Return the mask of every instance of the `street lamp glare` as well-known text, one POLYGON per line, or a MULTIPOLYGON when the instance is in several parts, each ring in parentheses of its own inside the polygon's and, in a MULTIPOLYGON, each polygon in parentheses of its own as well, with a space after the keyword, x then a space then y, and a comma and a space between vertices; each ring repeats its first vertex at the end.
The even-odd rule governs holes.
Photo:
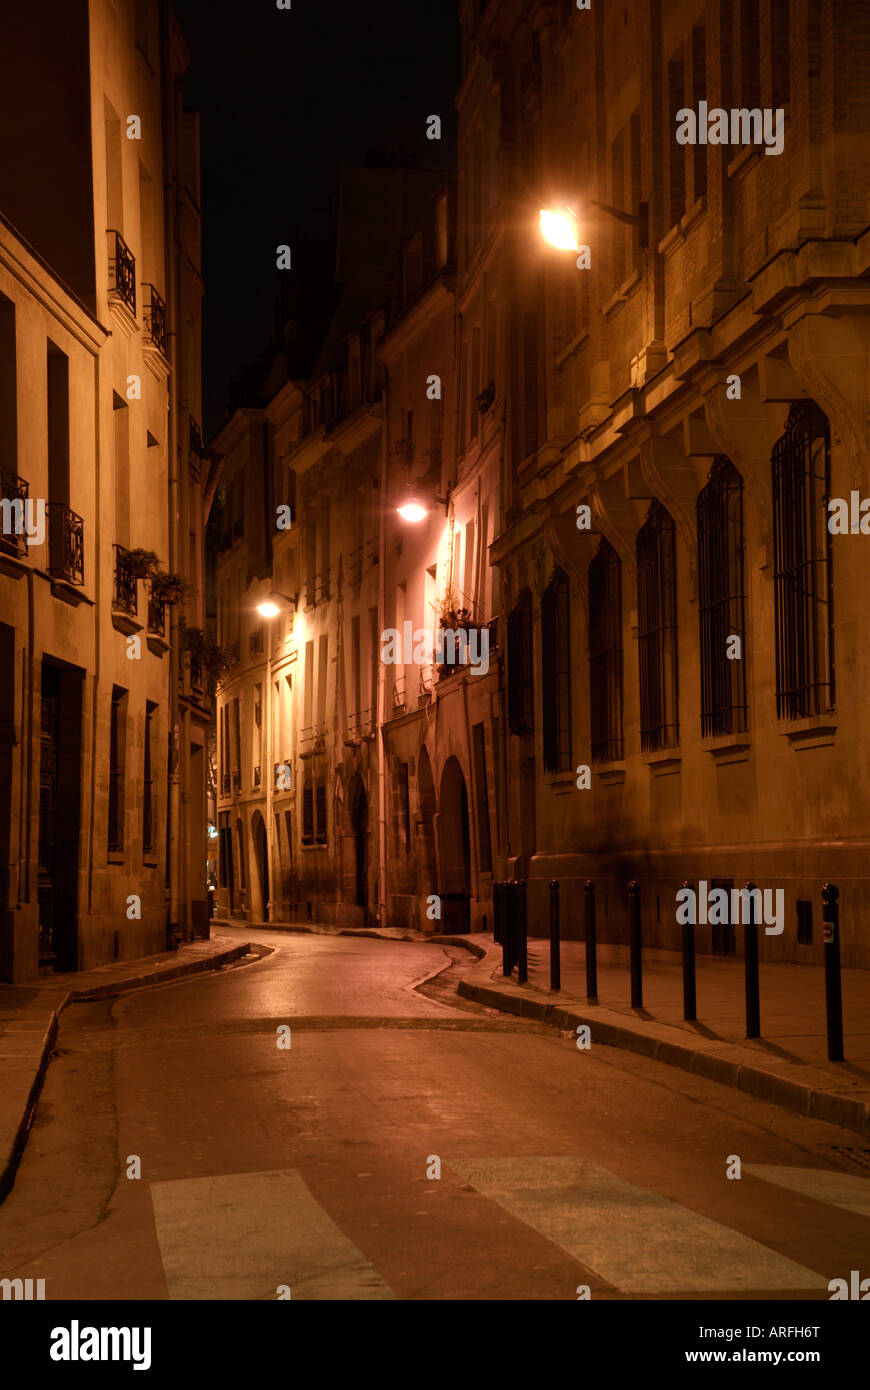
POLYGON ((266 601, 257 605, 257 612, 262 616, 266 618, 273 618, 279 615, 280 611, 280 607, 271 601, 266 601))
POLYGON ((428 514, 428 510, 418 502, 414 501, 410 501, 397 508, 399 514, 405 521, 413 523, 420 523, 428 514))
POLYGON ((578 224, 576 216, 570 208, 564 207, 540 210, 540 225, 542 234, 547 241, 558 249, 577 251, 579 247, 578 224))

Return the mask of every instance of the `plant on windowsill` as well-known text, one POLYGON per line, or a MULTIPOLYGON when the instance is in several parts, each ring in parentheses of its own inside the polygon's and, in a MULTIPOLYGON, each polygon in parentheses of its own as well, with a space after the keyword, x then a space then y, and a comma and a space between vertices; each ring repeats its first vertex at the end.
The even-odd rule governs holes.
POLYGON ((169 573, 157 569, 151 573, 150 578, 152 598, 171 606, 179 604, 196 593, 196 588, 177 574, 169 573))
MULTIPOLYGON (((441 629, 465 633, 467 642, 470 632, 477 629, 479 625, 474 622, 470 609, 460 606, 453 590, 449 590, 437 606, 439 625, 441 629)), ((454 661, 437 661, 439 679, 444 679, 461 669, 461 665, 454 661)), ((452 655, 456 650, 456 644, 454 644, 452 655)))
POLYGON ((219 681, 233 663, 228 652, 206 636, 200 628, 189 626, 182 621, 181 628, 182 648, 189 657, 192 668, 200 668, 205 675, 205 690, 209 697, 213 698, 219 681))
POLYGON ((125 567, 130 575, 135 578, 147 579, 152 577, 159 570, 160 558, 155 552, 140 548, 135 548, 127 551, 124 560, 125 567))

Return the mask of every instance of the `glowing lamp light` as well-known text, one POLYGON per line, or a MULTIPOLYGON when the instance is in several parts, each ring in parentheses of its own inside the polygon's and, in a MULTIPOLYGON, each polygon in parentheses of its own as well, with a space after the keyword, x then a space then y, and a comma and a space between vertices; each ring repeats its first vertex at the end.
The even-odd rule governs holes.
POLYGON ((579 251, 579 230, 577 218, 573 211, 566 206, 559 208, 540 210, 540 226, 543 237, 556 248, 566 250, 579 251))
POLYGON ((420 523, 428 514, 427 509, 417 501, 410 500, 397 507, 398 514, 406 521, 412 523, 420 523))
POLYGON ((266 601, 257 605, 257 612, 262 616, 266 618, 273 618, 279 615, 281 611, 280 607, 271 601, 266 601))

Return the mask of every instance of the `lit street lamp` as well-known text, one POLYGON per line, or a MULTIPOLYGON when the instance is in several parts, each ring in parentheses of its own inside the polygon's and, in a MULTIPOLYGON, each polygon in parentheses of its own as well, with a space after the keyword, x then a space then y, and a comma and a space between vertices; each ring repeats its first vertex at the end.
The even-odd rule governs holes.
MULTIPOLYGON (((540 230, 545 240, 558 249, 576 252, 580 249, 580 227, 577 213, 568 204, 540 210, 540 230)), ((648 204, 644 202, 638 203, 638 214, 632 214, 598 201, 586 199, 587 206, 597 208, 615 219, 638 229, 640 247, 645 250, 648 245, 648 204)))

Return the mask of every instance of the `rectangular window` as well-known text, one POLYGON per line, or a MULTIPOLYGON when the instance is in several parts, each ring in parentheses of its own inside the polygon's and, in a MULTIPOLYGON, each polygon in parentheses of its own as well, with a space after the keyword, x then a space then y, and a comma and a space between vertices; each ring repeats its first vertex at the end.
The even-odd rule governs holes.
POLYGON ((771 0, 770 21, 771 28, 770 39, 771 63, 771 100, 773 108, 783 108, 790 100, 790 43, 789 20, 789 0, 771 0))
POLYGON ((621 575, 619 558, 610 543, 603 539, 589 567, 589 641, 590 675, 591 762, 619 761, 623 756, 621 575))
POLYGON ((544 771, 552 773, 567 771, 572 766, 570 624, 570 599, 568 579, 563 571, 556 570, 542 597, 541 610, 543 741, 544 771))
POLYGON ((47 408, 49 497, 52 502, 70 506, 69 425, 69 362, 66 354, 49 341, 47 347, 47 408))
POLYGON ((122 853, 124 848, 125 802, 126 789, 125 783, 127 701, 127 691, 115 685, 112 691, 110 710, 109 787, 108 816, 108 847, 111 852, 122 853))
MULTIPOLYGON (((0 293, 0 467, 13 475, 17 475, 17 368, 15 307, 12 301, 0 293)), ((4 478, 3 496, 12 496, 6 490, 4 478)))
POLYGON ((113 391, 114 465, 115 516, 115 542, 128 549, 130 545, 130 460, 129 437, 129 412, 125 400, 113 391))
POLYGON ((327 807, 326 786, 325 782, 319 782, 316 787, 316 842, 322 844, 327 844, 327 807))
POLYGON ((328 657, 329 641, 329 635, 325 633, 320 635, 318 649, 318 673, 317 724, 319 729, 325 724, 326 718, 328 669, 329 663, 328 657))
MULTIPOLYGON (((696 25, 692 31, 692 84, 693 108, 697 113, 701 101, 706 97, 705 25, 696 25)), ((692 198, 695 202, 706 195, 706 165, 707 145, 698 142, 691 148, 692 198)))
POLYGON ((743 486, 741 476, 727 457, 721 456, 714 461, 708 481, 697 500, 702 735, 711 736, 746 730, 747 710, 744 641, 743 520, 743 486))
POLYGON ((144 737, 143 807, 142 835, 143 839, 143 855, 153 854, 154 848, 154 785, 152 753, 154 724, 157 705, 150 701, 146 703, 144 737))
POLYGON ((489 816, 489 801, 486 766, 485 741, 485 729, 483 722, 473 725, 472 731, 473 737, 474 771, 477 810, 478 856, 479 872, 489 874, 492 870, 491 840, 489 816))
POLYGON ((408 762, 399 762, 398 767, 398 781, 399 807, 404 843, 406 851, 410 849, 411 832, 410 817, 409 769, 408 762))
POLYGON ((305 643, 304 696, 304 727, 306 732, 311 732, 313 725, 314 695, 314 643, 312 639, 305 643))
POLYGON ((671 227, 680 221, 685 211, 685 175, 686 159, 685 148, 677 143, 675 137, 677 112, 685 106, 684 95, 684 72, 682 56, 676 56, 667 64, 668 104, 666 126, 669 169, 669 220, 671 227))
POLYGON ((314 841, 314 802, 313 785, 307 781, 303 787, 303 813, 302 844, 311 845, 314 841))

